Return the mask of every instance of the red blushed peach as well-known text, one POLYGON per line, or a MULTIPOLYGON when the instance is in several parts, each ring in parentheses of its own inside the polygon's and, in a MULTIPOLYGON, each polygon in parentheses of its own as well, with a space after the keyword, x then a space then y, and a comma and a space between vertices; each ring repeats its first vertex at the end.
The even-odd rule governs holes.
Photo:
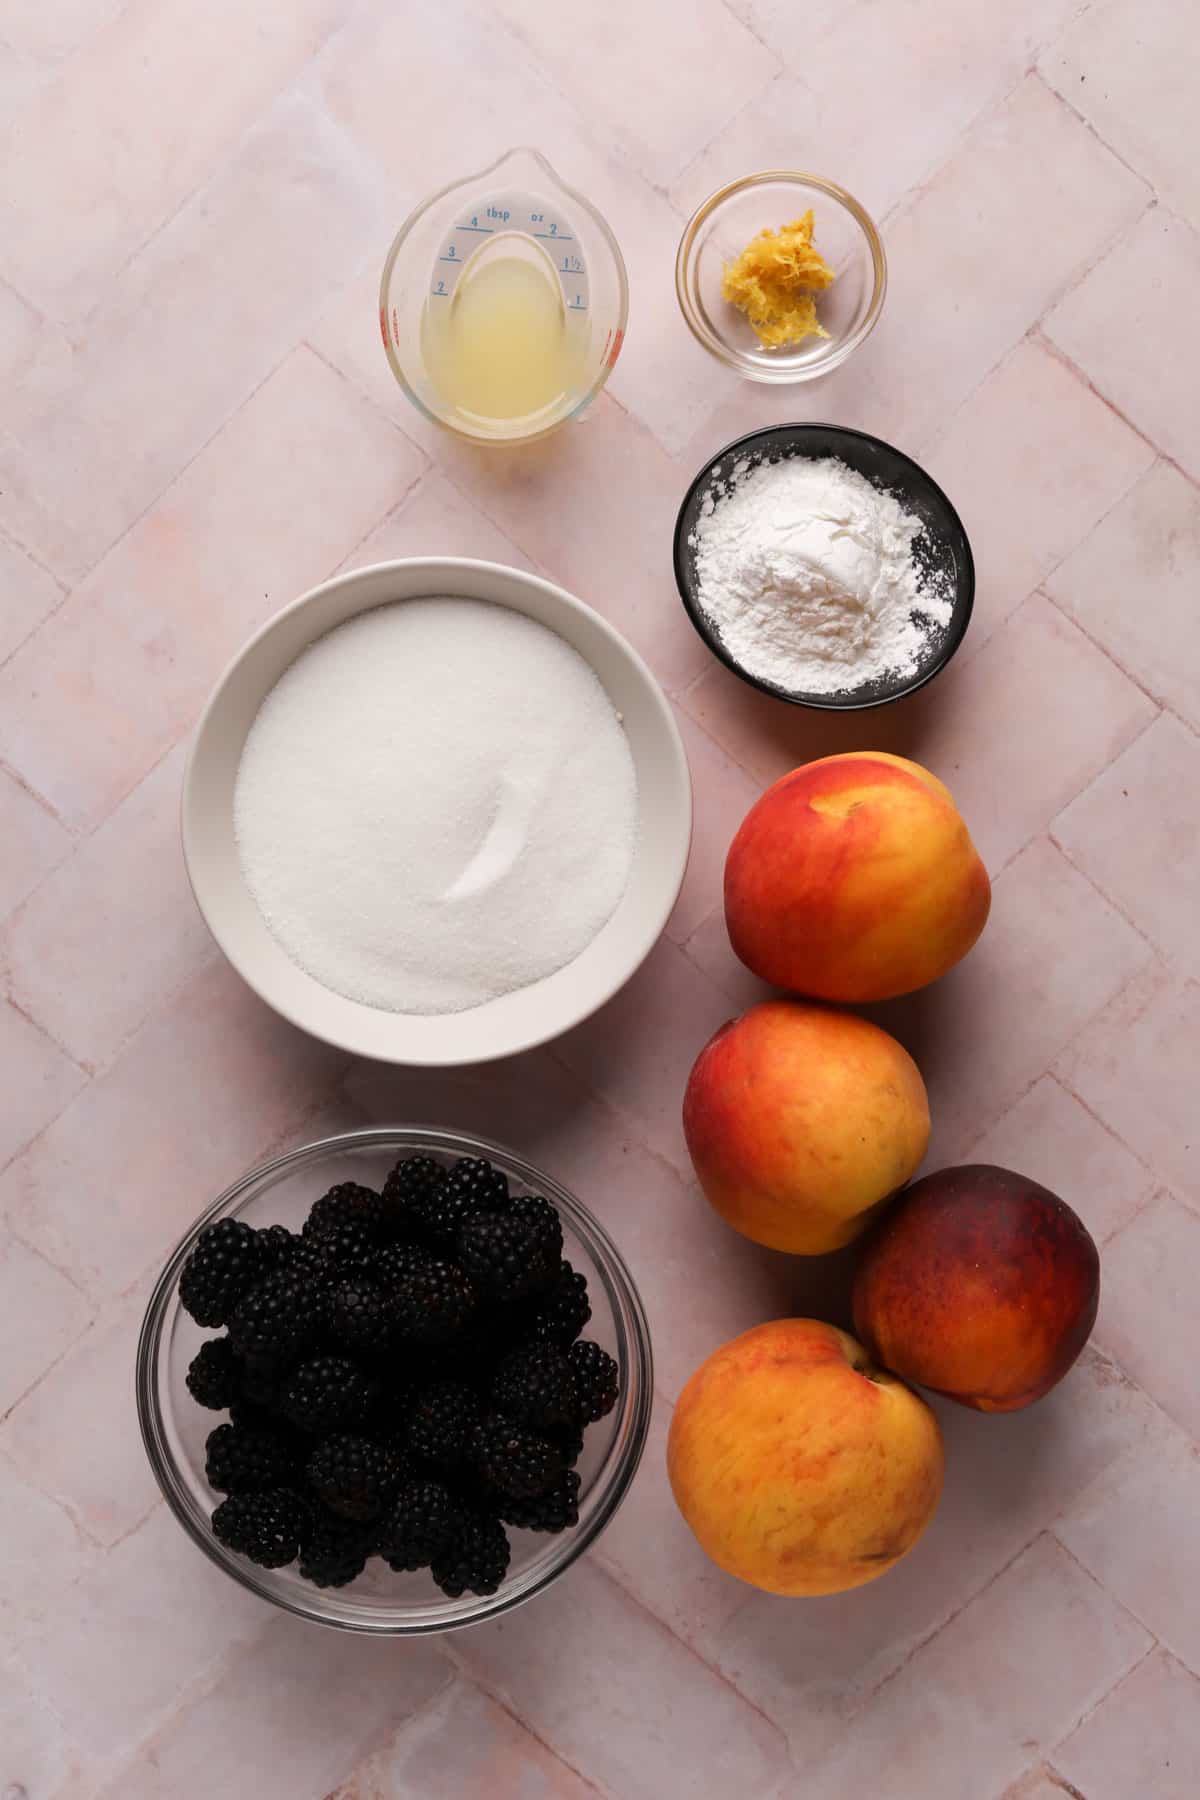
POLYGON ((851 1242, 865 1227, 872 1210, 911 1179, 928 1146, 930 1119, 925 1087, 915 1063, 899 1043, 879 1027, 851 1014, 799 1001, 783 1000, 759 1004, 718 1031, 699 1056, 687 1080, 682 1119, 690 1155, 706 1198, 729 1224, 761 1245, 794 1253, 823 1254, 851 1242))
POLYGON ((737 956, 761 979, 794 992, 840 1003, 866 1003, 914 991, 941 976, 968 952, 985 926, 990 906, 989 878, 946 787, 918 764, 885 752, 837 755, 804 765, 774 784, 751 809, 730 846, 725 869, 725 912, 730 939, 737 956))
POLYGON ((770 1593, 795 1596, 827 1595, 862 1585, 889 1570, 915 1543, 935 1513, 943 1481, 943 1451, 939 1425, 927 1405, 893 1375, 872 1366, 860 1344, 834 1327, 811 1319, 784 1319, 757 1327, 719 1348, 692 1374, 675 1407, 668 1442, 668 1473, 676 1504, 704 1551, 723 1570, 770 1593))
POLYGON ((902 1194, 865 1241, 855 1280, 853 1304, 855 1328, 876 1357, 899 1374, 979 1411, 1013 1411, 1039 1399, 1065 1375, 1086 1343, 1096 1317, 1099 1293, 1099 1256, 1091 1236, 1070 1206, 1035 1181, 998 1167, 972 1164, 929 1174, 902 1194))

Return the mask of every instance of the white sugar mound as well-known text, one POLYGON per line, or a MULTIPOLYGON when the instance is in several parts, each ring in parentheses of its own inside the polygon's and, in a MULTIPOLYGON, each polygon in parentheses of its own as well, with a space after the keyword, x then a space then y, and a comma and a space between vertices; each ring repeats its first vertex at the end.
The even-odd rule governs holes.
POLYGON ((635 851, 637 795, 633 760, 624 731, 603 686, 587 663, 555 632, 504 606, 457 598, 430 598, 383 606, 335 629, 304 652, 267 696, 247 737, 236 782, 235 830, 245 880, 270 929, 289 955, 327 988, 378 1008, 409 1013, 456 1013, 528 985, 574 961, 608 921, 626 888, 635 851))
POLYGON ((885 677, 915 677, 950 623, 953 609, 949 589, 924 579, 912 552, 922 527, 894 495, 834 458, 812 460, 798 456, 767 464, 740 459, 726 475, 718 464, 692 537, 700 605, 727 650, 747 672, 788 692, 817 695, 849 692, 885 677))

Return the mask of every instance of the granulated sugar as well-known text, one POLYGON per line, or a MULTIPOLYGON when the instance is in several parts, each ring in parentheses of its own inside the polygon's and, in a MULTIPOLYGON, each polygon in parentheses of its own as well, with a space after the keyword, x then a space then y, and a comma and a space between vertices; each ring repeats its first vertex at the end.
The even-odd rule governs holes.
POLYGON ((950 596, 923 583, 912 549, 922 525, 894 496, 835 459, 794 458, 754 465, 744 459, 718 475, 692 536, 700 606, 728 652, 748 672, 789 692, 819 694, 847 693, 886 676, 915 676, 953 614, 950 596))
POLYGON ((294 960, 333 991, 383 1009, 424 1013, 458 1012, 532 983, 569 963, 584 950, 614 911, 627 884, 636 844, 636 782, 632 756, 619 719, 595 673, 561 637, 520 613, 472 599, 428 598, 378 608, 337 628, 305 651, 267 697, 248 735, 237 778, 234 822, 245 880, 271 931, 294 960))

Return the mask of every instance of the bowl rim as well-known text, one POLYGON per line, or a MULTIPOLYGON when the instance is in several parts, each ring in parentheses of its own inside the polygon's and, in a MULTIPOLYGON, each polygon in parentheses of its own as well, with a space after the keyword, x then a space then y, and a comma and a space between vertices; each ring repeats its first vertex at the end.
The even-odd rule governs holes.
POLYGON ((888 278, 886 251, 878 229, 863 205, 845 188, 825 177, 806 171, 770 169, 735 178, 710 194, 693 212, 682 232, 675 261, 675 286, 678 305, 685 322, 694 337, 712 356, 748 379, 771 384, 796 383, 819 378, 841 365, 869 337, 880 317, 887 292, 888 278), (863 233, 872 262, 874 285, 867 311, 857 327, 838 342, 828 355, 810 364, 798 367, 782 364, 770 368, 733 347, 707 328, 693 303, 688 281, 696 240, 702 226, 725 202, 745 191, 770 183, 786 183, 817 191, 839 204, 853 217, 863 233))
POLYGON ((192 1542, 218 1567, 247 1590, 292 1615, 332 1628, 381 1637, 429 1636, 470 1626, 512 1610, 544 1590, 594 1543, 622 1504, 640 1464, 649 1431, 654 1395, 653 1347, 645 1309, 631 1272, 615 1241, 592 1212, 556 1180, 504 1145, 470 1134, 426 1126, 404 1124, 361 1128, 312 1141, 264 1161, 237 1179, 204 1209, 168 1257, 146 1304, 136 1350, 134 1381, 139 1430, 152 1473, 167 1506, 192 1542), (364 1148, 443 1151, 455 1155, 484 1155, 502 1162, 533 1190, 545 1192, 586 1246, 602 1282, 612 1312, 625 1407, 621 1428, 596 1476, 600 1503, 578 1526, 552 1540, 562 1551, 538 1571, 507 1579, 494 1595, 431 1602, 435 1614, 406 1622, 357 1610, 336 1591, 313 1588, 314 1602, 307 1606, 270 1586, 271 1573, 227 1551, 199 1517, 171 1450, 159 1398, 158 1371, 170 1301, 176 1294, 180 1270, 201 1229, 218 1217, 238 1215, 238 1202, 253 1198, 260 1183, 344 1152, 364 1148))
MULTIPOLYGON (((356 1056, 366 1056, 399 1067, 466 1067, 525 1053, 557 1038, 592 1017, 631 979, 660 939, 687 876, 694 826, 694 798, 687 750, 670 702, 653 671, 634 646, 604 615, 553 581, 529 571, 487 559, 445 555, 386 559, 335 575, 309 589, 276 611, 238 647, 214 682, 191 735, 181 786, 179 821, 184 865, 192 896, 207 930, 236 974, 272 1011, 306 1034, 356 1056), (582 615, 614 646, 635 674, 659 720, 683 807, 672 867, 664 881, 654 930, 641 933, 637 955, 620 974, 615 972, 564 1022, 534 1023, 487 1048, 470 1047, 465 1054, 429 1052, 401 1056, 364 1041, 351 1030, 300 1016, 304 1009, 266 992, 251 960, 242 956, 230 934, 212 916, 202 897, 204 859, 197 848, 199 810, 197 774, 230 685, 243 662, 291 617, 317 604, 328 594, 371 585, 387 573, 427 571, 430 595, 445 591, 453 597, 456 572, 464 570, 539 590, 565 612, 582 615)), ((385 604, 404 604, 405 598, 374 601, 346 617, 357 616, 385 604)), ((477 1007, 460 1015, 468 1019, 477 1007)))
POLYGON ((868 711, 908 698, 932 681, 953 659, 965 635, 973 613, 975 590, 975 565, 970 541, 958 511, 940 486, 912 457, 880 437, 855 428, 813 420, 771 425, 740 435, 710 457, 688 486, 678 510, 673 537, 673 564, 677 591, 694 630, 720 663, 745 683, 771 698, 806 709, 841 713, 868 711), (817 431, 869 444, 903 463, 942 504, 961 537, 964 554, 956 589, 952 622, 936 656, 910 680, 893 692, 859 700, 821 695, 805 695, 785 690, 749 672, 733 657, 708 622, 691 587, 687 566, 684 518, 696 494, 710 478, 715 466, 730 456, 758 446, 776 436, 817 431))

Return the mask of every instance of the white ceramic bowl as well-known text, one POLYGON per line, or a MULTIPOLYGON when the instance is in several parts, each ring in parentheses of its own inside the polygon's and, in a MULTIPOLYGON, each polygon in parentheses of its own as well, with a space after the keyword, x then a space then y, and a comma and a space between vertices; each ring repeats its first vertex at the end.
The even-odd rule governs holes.
POLYGON ((638 968, 662 932, 683 881, 691 835, 691 787, 686 755, 669 704, 647 666, 615 629, 593 610, 550 582, 501 565, 452 556, 381 563, 328 581, 281 611, 246 645, 219 681, 199 723, 184 779, 182 814, 183 851, 196 902, 218 945, 241 976, 267 1004, 304 1031, 357 1055, 409 1065, 448 1066, 488 1060, 523 1051, 569 1030, 601 1006, 638 968), (306 646, 351 617, 383 604, 432 595, 461 596, 508 606, 555 630, 592 666, 622 718, 637 772, 638 840, 628 888, 611 918, 577 959, 541 981, 462 1013, 416 1015, 380 1010, 332 992, 292 961, 268 929, 243 879, 234 833, 233 796, 243 745, 263 699, 306 646))

